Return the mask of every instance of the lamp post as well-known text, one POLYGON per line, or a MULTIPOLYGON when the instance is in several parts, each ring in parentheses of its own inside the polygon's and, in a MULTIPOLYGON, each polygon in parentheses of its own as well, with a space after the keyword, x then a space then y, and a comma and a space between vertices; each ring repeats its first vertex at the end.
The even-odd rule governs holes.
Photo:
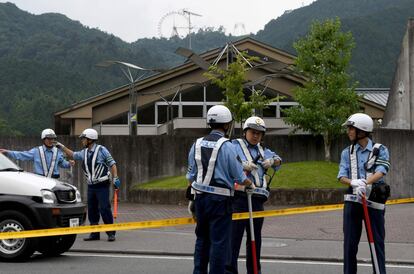
POLYGON ((149 69, 143 68, 133 64, 120 61, 108 60, 97 64, 98 67, 109 67, 113 65, 117 65, 129 81, 129 109, 128 114, 129 136, 137 136, 137 118, 138 120, 137 113, 138 109, 137 102, 137 95, 134 89, 135 83, 143 78, 148 72, 152 71, 156 71, 161 72, 161 70, 157 69, 149 69), (136 71, 136 76, 134 77, 131 71, 132 70, 136 71))

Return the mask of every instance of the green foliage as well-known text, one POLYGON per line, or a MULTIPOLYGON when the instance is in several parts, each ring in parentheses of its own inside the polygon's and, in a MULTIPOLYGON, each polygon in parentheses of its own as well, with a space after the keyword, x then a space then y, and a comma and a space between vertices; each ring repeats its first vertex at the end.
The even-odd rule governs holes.
MULTIPOLYGON (((12 3, 0 3, 0 95, 3 99, 0 103, 0 117, 6 121, 10 128, 10 132, 20 132, 26 135, 38 135, 42 128, 53 127, 53 113, 71 104, 128 83, 117 67, 102 69, 94 65, 104 60, 118 60, 125 61, 145 67, 155 67, 168 68, 182 63, 186 60, 174 53, 177 47, 188 47, 188 37, 181 39, 175 38, 167 39, 152 38, 140 39, 133 43, 127 43, 113 35, 85 26, 62 15, 49 13, 40 15, 34 15, 20 10, 12 3), (42 96, 51 102, 42 100, 42 96)), ((313 19, 321 20, 337 16, 341 18, 343 30, 352 31, 357 46, 353 54, 351 62, 354 79, 359 81, 363 87, 386 87, 390 86, 407 21, 414 13, 414 0, 349 0, 345 1, 327 0, 319 0, 310 5, 285 14, 269 22, 263 30, 251 36, 270 45, 294 53, 293 42, 305 35, 313 19)), ((236 40, 241 37, 226 36, 223 29, 204 28, 192 35, 193 50, 198 53, 222 46, 227 42, 236 40)), ((1 132, 0 134, 13 134, 1 132)))
MULTIPOLYGON (((302 162, 284 163, 279 171, 277 171, 271 183, 271 189, 280 188, 340 188, 344 186, 339 183, 336 177, 338 172, 338 164, 332 162, 310 161, 302 162)), ((175 176, 154 180, 140 184, 135 184, 132 189, 184 189, 187 187, 188 183, 184 176, 175 176)), ((273 171, 269 171, 269 175, 272 175, 273 171)))
MULTIPOLYGON (((0 131, 1 135, 14 135, 20 132, 26 135, 38 135, 43 128, 53 127, 53 113, 81 100, 88 98, 120 86, 126 84, 127 80, 117 67, 105 68, 99 68, 95 65, 105 60, 118 60, 125 61, 149 68, 156 67, 167 68, 186 61, 174 53, 178 46, 187 47, 187 39, 141 39, 134 43, 129 44, 114 36, 95 29, 88 28, 60 14, 53 14, 33 15, 18 9, 13 3, 0 3, 0 95, 4 100, 0 100, 0 115, 11 129, 0 131)), ((204 29, 193 35, 193 48, 198 52, 210 49, 236 38, 231 36, 226 36, 222 30, 204 29)))
POLYGON ((295 54, 293 43, 301 37, 305 36, 312 21, 340 17, 344 31, 351 31, 355 39, 356 45, 351 62, 354 79, 358 81, 362 87, 390 87, 394 72, 403 36, 406 30, 407 20, 414 15, 414 0, 348 0, 344 1, 330 0, 318 0, 307 6, 286 13, 279 17, 268 22, 263 29, 257 33, 256 39, 295 54))
POLYGON ((223 90, 223 94, 226 99, 225 104, 229 109, 232 112, 233 118, 236 122, 240 122, 246 119, 252 115, 253 109, 262 110, 274 99, 268 99, 262 94, 260 90, 254 91, 249 97, 248 101, 245 100, 244 88, 244 84, 246 81, 247 63, 244 58, 251 63, 255 58, 244 56, 239 54, 234 62, 230 63, 227 68, 223 69, 217 66, 210 66, 209 71, 205 73, 205 76, 209 78, 211 81, 223 90))
POLYGON ((322 23, 316 21, 312 24, 310 32, 307 36, 293 44, 298 53, 295 63, 297 71, 306 76, 308 81, 305 82, 304 86, 295 88, 294 93, 294 98, 300 105, 285 110, 286 117, 284 119, 287 123, 296 127, 310 132, 315 135, 324 135, 326 160, 330 160, 329 155, 330 141, 337 136, 342 133, 343 129, 341 125, 345 121, 347 117, 358 109, 358 97, 354 90, 356 85, 350 81, 350 75, 346 72, 351 56, 351 51, 354 46, 352 35, 350 32, 344 33, 340 31, 341 24, 339 18, 335 20, 329 19, 322 23))

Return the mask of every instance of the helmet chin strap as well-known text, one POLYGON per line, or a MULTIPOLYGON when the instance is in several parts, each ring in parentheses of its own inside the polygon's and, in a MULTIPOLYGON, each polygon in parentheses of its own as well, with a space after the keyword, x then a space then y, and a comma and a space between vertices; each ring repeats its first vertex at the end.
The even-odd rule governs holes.
POLYGON ((94 141, 89 139, 87 139, 87 142, 84 146, 84 148, 89 148, 90 145, 93 144, 94 141))
POLYGON ((355 146, 358 142, 358 141, 367 137, 368 137, 368 134, 364 131, 361 130, 357 128, 355 128, 356 130, 356 137, 354 141, 352 143, 351 153, 352 155, 355 146), (366 133, 365 136, 358 136, 360 135, 359 133, 361 132, 366 133))
POLYGON ((45 145, 48 149, 49 147, 49 149, 53 147, 53 142, 52 145, 47 145, 45 139, 43 139, 43 145, 45 145))

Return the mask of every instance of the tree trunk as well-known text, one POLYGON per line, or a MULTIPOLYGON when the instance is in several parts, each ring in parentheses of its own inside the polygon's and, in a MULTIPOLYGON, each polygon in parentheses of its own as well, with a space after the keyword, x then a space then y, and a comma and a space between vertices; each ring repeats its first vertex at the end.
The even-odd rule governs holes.
POLYGON ((325 162, 326 160, 327 162, 331 160, 330 147, 331 149, 331 141, 329 137, 329 135, 328 133, 324 133, 323 135, 324 143, 325 158, 325 162))

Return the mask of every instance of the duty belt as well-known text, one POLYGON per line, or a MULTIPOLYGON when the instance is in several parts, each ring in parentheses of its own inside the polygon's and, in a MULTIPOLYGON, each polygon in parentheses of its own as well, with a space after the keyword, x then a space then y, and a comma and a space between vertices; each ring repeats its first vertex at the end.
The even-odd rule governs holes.
MULTIPOLYGON (((256 188, 250 191, 254 194, 255 194, 259 195, 264 196, 267 198, 269 197, 269 191, 265 190, 267 189, 260 188, 256 188)), ((243 192, 246 190, 243 188, 241 189, 237 189, 235 190, 243 192)))
POLYGON ((197 191, 208 193, 210 193, 225 196, 234 196, 234 190, 232 190, 225 188, 215 186, 205 185, 194 181, 192 184, 192 187, 197 191))
MULTIPOLYGON (((355 202, 362 204, 362 198, 357 195, 349 194, 345 194, 344 196, 344 200, 346 201, 355 202)), ((367 204, 367 206, 378 210, 384 210, 385 208, 385 204, 383 204, 375 202, 368 200, 366 200, 367 204)))
POLYGON ((92 181, 91 183, 88 178, 87 182, 88 180, 88 184, 92 184, 92 185, 100 183, 106 181, 110 179, 110 176, 108 175, 101 177, 97 179, 92 180, 92 181))

